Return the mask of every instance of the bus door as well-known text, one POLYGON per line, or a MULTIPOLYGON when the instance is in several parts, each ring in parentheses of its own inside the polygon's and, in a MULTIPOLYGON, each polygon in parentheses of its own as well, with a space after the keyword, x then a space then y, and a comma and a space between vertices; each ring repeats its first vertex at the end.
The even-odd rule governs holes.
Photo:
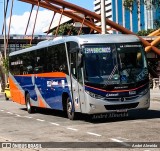
POLYGON ((70 75, 71 81, 71 88, 72 96, 74 101, 75 111, 84 113, 85 111, 85 103, 84 92, 82 78, 82 72, 80 67, 78 67, 78 53, 76 52, 71 52, 70 55, 70 69, 71 77, 70 75))

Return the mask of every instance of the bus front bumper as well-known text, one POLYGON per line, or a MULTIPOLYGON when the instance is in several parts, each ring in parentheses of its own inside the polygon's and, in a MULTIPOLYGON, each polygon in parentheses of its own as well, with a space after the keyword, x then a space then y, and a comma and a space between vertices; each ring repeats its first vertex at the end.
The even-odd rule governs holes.
POLYGON ((92 97, 88 95, 86 96, 88 103, 85 104, 89 104, 86 107, 86 113, 89 114, 107 113, 112 112, 125 112, 129 110, 140 109, 148 109, 150 106, 150 92, 148 91, 145 95, 138 98, 134 100, 130 101, 126 101, 122 102, 118 100, 119 101, 108 102, 110 101, 103 100, 92 98, 92 97))

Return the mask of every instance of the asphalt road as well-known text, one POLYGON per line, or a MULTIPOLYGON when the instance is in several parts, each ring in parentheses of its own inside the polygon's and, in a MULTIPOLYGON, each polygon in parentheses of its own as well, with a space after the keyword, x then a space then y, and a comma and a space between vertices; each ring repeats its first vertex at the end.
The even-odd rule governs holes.
MULTIPOLYGON (((154 144, 156 142, 160 142, 160 101, 151 100, 151 108, 147 111, 133 111, 129 113, 126 117, 118 117, 125 115, 123 114, 113 115, 115 114, 107 115, 91 116, 81 115, 79 120, 72 121, 68 119, 64 116, 63 112, 59 111, 47 110, 42 109, 33 114, 28 114, 26 110, 25 106, 15 103, 11 101, 5 101, 1 95, 0 98, 0 146, 2 142, 24 142, 46 142, 43 147, 51 145, 51 149, 40 149, 35 147, 33 150, 71 150, 90 150, 108 150, 140 150, 145 151, 160 150, 156 145, 160 147, 160 143, 154 144), (151 147, 145 148, 141 147, 143 141, 146 145, 151 145, 151 147), (133 145, 137 145, 138 142, 140 146, 137 148, 133 145), (69 149, 69 147, 76 147, 73 149, 69 149), (61 142, 61 144, 55 143, 52 142, 61 142), (68 142, 78 142, 76 143, 66 143, 68 142), (127 148, 130 144, 132 147, 127 148), (147 143, 151 142, 151 144, 147 143)), ((17 149, 14 150, 26 150, 20 148, 25 146, 13 146, 17 149)))

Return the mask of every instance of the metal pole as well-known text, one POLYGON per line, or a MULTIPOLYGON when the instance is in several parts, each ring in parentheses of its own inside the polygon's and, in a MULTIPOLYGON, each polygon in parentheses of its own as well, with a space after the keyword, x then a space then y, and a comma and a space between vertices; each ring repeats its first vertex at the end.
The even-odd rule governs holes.
POLYGON ((32 43, 33 37, 35 29, 37 18, 39 10, 40 4, 40 0, 38 0, 38 5, 36 15, 34 24, 33 28, 32 35, 30 42, 30 46, 32 43))
MULTIPOLYGON (((7 0, 7 4, 4 5, 6 5, 5 8, 5 13, 4 11, 6 17, 8 6, 9 0, 7 0)), ((3 36, 4 28, 4 22, 3 24, 2 30, 2 34, 3 36)))
POLYGON ((61 17, 60 15, 59 23, 56 29, 55 36, 56 38, 58 33, 58 32, 61 21, 64 10, 64 7, 61 12, 61 17))
POLYGON ((54 12, 53 16, 48 29, 47 34, 48 35, 52 24, 55 16, 56 14, 56 12, 54 12))
POLYGON ((101 0, 101 29, 102 31, 101 32, 102 34, 106 34, 106 20, 105 7, 105 0, 101 0))
POLYGON ((5 7, 5 0, 4 1, 4 57, 6 60, 6 20, 5 7))
POLYGON ((86 17, 85 15, 81 24, 81 26, 79 30, 78 34, 79 36, 82 30, 83 26, 83 25, 86 17))
MULTIPOLYGON (((4 1, 4 59, 6 60, 7 57, 6 52, 7 49, 6 44, 6 16, 5 9, 6 5, 5 7, 6 3, 5 5, 5 0, 4 1)), ((5 79, 4 83, 5 81, 5 86, 7 82, 7 76, 5 72, 5 79)))
POLYGON ((14 0, 12 0, 11 10, 10 13, 10 17, 8 31, 8 35, 6 43, 6 49, 8 47, 8 43, 10 35, 10 29, 11 25, 12 17, 13 6, 14 0))
POLYGON ((27 24, 25 32, 25 36, 27 33, 27 32, 30 20, 34 6, 33 3, 31 9, 30 13, 27 24))

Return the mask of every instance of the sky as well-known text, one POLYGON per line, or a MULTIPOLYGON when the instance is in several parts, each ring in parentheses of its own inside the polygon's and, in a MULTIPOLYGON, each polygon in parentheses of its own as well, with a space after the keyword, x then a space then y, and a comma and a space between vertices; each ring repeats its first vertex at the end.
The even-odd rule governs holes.
MULTIPOLYGON (((19 0, 14 0, 13 12, 12 17, 12 21, 11 25, 10 34, 19 34, 23 35, 25 32, 26 27, 28 20, 29 15, 31 8, 31 4, 26 3, 18 1, 19 0)), ((49 26, 50 23, 53 15, 53 12, 46 9, 40 8, 38 15, 37 22, 36 21, 35 35, 38 35, 43 34, 44 29, 49 26)), ((89 10, 93 11, 93 4, 94 0, 65 0, 69 2, 85 8, 89 10)), ((0 0, 0 34, 1 36, 4 17, 3 8, 4 4, 4 0, 0 0)), ((27 33, 27 35, 31 34, 33 29, 33 26, 35 18, 37 7, 35 6, 33 11, 32 16, 29 27, 27 33)), ((6 22, 7 22, 7 26, 8 28, 10 12, 11 5, 11 1, 13 0, 10 0, 10 1, 7 13, 7 17, 6 22)), ((55 19, 58 18, 58 14, 55 19)), ((8 29, 6 32, 8 33, 8 29)))

